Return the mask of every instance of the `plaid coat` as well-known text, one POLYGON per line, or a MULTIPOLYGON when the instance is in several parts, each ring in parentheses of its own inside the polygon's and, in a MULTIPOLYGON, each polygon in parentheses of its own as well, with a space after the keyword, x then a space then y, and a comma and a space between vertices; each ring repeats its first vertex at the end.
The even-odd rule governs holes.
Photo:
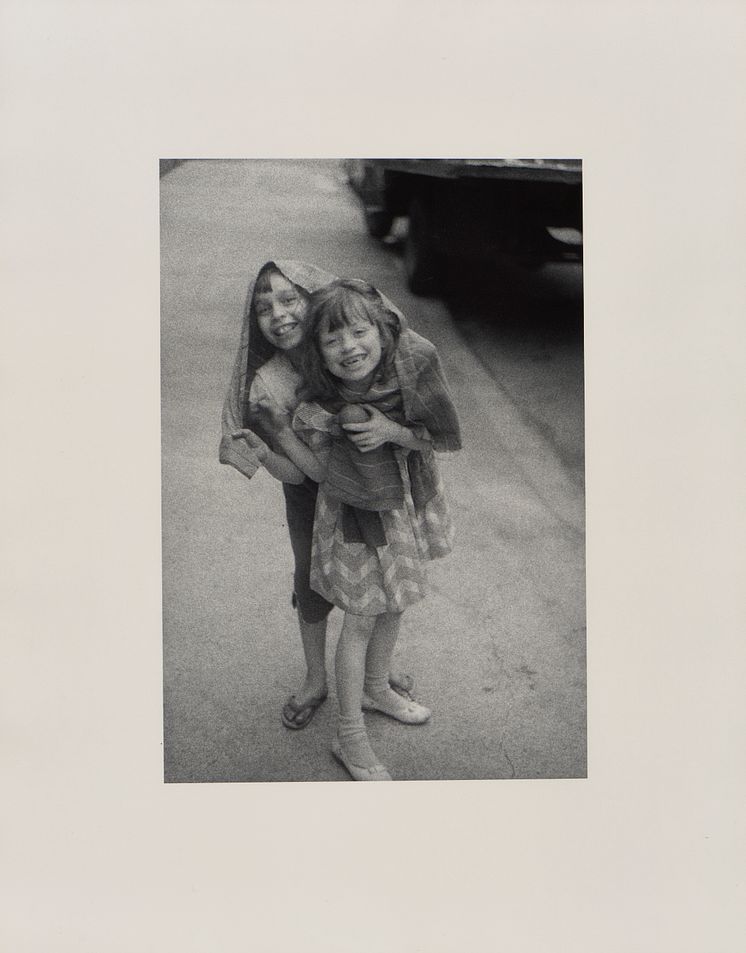
POLYGON ((461 440, 459 422, 437 350, 432 343, 410 329, 403 327, 395 356, 395 367, 403 397, 405 424, 412 426, 420 425, 426 428, 432 439, 434 449, 438 451, 455 451, 461 449, 461 440))

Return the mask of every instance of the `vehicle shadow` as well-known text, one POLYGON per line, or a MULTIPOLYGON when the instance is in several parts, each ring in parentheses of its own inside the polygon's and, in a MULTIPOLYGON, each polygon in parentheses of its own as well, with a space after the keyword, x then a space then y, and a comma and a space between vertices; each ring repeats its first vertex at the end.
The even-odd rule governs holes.
MULTIPOLYGON (((457 329, 465 333, 472 323, 479 326, 481 332, 495 342, 547 345, 556 344, 583 347, 583 265, 577 261, 531 263, 503 255, 484 262, 454 258, 443 263, 437 285, 431 293, 447 306, 457 329)), ((403 239, 395 234, 385 242, 398 258, 403 255, 403 239)))
POLYGON ((583 350, 583 310, 582 265, 576 262, 549 263, 532 267, 506 258, 483 265, 472 262, 448 262, 439 293, 449 310, 457 328, 468 322, 478 322, 482 333, 496 342, 534 344, 538 346, 557 345, 574 346, 583 350))

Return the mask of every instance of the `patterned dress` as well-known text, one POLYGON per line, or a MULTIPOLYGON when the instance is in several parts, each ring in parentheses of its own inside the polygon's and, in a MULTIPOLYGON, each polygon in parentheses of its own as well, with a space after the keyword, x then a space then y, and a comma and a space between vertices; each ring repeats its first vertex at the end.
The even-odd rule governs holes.
MULTIPOLYGON (((383 511, 380 515, 387 543, 375 548, 363 542, 345 541, 343 522, 344 504, 328 496, 321 483, 316 505, 310 578, 312 588, 339 608, 357 615, 373 616, 388 612, 400 612, 422 599, 426 593, 425 561, 447 555, 452 550, 453 527, 444 494, 442 481, 434 460, 435 494, 418 512, 415 507, 406 460, 409 451, 396 446, 395 454, 404 490, 404 503, 401 508, 383 511)), ((299 435, 324 463, 329 452, 336 425, 332 414, 319 413, 318 405, 301 405, 297 410, 295 427, 299 435), (313 419, 313 429, 307 424, 313 419)))

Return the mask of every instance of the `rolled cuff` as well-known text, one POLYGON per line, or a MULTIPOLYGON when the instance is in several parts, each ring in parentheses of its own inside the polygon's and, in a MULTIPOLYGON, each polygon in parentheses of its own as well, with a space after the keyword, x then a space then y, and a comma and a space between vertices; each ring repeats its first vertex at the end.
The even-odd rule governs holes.
POLYGON ((221 440, 219 448, 219 459, 220 463, 232 466, 245 476, 250 479, 262 465, 253 451, 243 438, 234 438, 229 435, 224 435, 221 440))

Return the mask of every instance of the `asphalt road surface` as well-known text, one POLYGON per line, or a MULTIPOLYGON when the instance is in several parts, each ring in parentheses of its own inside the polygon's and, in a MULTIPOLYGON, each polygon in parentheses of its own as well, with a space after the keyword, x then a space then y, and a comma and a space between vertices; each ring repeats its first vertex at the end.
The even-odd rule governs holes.
MULTIPOLYGON (((417 696, 435 712, 427 725, 411 729, 378 715, 366 716, 371 740, 395 779, 484 779, 585 777, 586 771, 586 707, 581 293, 579 273, 509 278, 464 266, 439 300, 415 298, 406 289, 396 240, 379 243, 366 236, 358 206, 338 161, 187 161, 161 178, 164 680, 165 779, 171 781, 348 780, 329 752, 336 716, 335 690, 306 731, 289 732, 280 725, 280 707, 303 677, 302 656, 290 600, 291 563, 280 486, 263 471, 250 481, 217 462, 220 412, 235 353, 247 281, 267 258, 304 258, 336 274, 367 278, 399 305, 413 326, 438 346, 462 419, 464 450, 440 459, 459 534, 454 554, 429 566, 430 595, 405 615, 397 654, 398 668, 415 676, 417 696)), ((329 673, 342 613, 334 611, 330 622, 329 673)))

